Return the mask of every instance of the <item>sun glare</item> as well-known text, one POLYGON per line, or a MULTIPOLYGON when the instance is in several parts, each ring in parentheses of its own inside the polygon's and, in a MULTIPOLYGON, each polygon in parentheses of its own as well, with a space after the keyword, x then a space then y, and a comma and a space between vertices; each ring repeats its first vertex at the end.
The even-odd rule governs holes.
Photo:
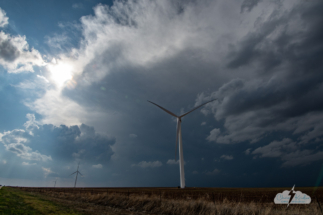
POLYGON ((53 65, 49 65, 49 67, 48 68, 51 73, 51 78, 57 85, 61 86, 68 81, 72 79, 72 73, 73 67, 70 65, 66 63, 62 63, 60 62, 58 63, 53 65))

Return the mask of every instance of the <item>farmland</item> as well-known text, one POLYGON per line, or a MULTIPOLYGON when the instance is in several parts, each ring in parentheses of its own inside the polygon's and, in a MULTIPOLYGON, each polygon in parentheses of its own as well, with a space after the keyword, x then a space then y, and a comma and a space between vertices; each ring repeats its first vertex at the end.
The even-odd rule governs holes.
POLYGON ((17 187, 19 190, 51 198, 51 201, 68 202, 68 206, 72 207, 76 204, 80 207, 83 203, 90 210, 89 214, 104 214, 105 210, 110 212, 105 214, 111 214, 111 209, 114 208, 137 214, 212 214, 308 214, 322 214, 318 202, 323 203, 323 187, 317 189, 314 197, 313 193, 314 189, 307 187, 301 187, 296 189, 311 196, 312 202, 308 205, 290 205, 287 210, 285 205, 276 205, 272 202, 276 194, 285 190, 289 190, 292 188, 188 188, 184 189, 170 188, 40 188, 17 187))
POLYGON ((63 206, 63 205, 45 199, 40 195, 34 195, 28 192, 24 192, 19 190, 8 187, 0 187, 0 214, 3 215, 11 214, 20 215, 35 215, 44 214, 48 215, 61 214, 70 214, 68 215, 75 214, 73 215, 82 214, 72 208, 63 206))

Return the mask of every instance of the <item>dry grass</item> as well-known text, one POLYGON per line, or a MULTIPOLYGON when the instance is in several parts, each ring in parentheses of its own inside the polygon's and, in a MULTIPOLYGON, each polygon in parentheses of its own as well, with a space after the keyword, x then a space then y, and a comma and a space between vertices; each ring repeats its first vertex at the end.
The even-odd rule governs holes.
POLYGON ((257 202, 241 202, 231 201, 224 198, 223 201, 218 201, 214 202, 205 200, 205 198, 195 199, 163 199, 161 200, 159 195, 132 195, 128 196, 120 193, 109 193, 105 192, 97 194, 91 194, 90 192, 84 193, 68 193, 47 191, 43 194, 56 198, 77 202, 90 203, 93 205, 103 206, 122 209, 130 212, 139 213, 181 215, 227 215, 266 215, 270 214, 285 215, 303 214, 306 215, 310 214, 313 215, 322 215, 317 203, 313 201, 310 205, 291 205, 286 210, 286 205, 275 205, 272 201, 271 203, 257 202))

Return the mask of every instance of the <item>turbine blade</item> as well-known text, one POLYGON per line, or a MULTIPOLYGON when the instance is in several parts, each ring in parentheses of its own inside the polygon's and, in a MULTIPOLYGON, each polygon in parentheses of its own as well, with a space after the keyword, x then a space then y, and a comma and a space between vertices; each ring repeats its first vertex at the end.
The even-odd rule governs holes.
POLYGON ((83 176, 79 171, 78 173, 83 176))
POLYGON ((177 122, 177 129, 176 136, 175 151, 175 163, 176 161, 176 157, 178 142, 179 135, 179 131, 180 125, 179 127, 180 120, 178 117, 177 122))
POLYGON ((147 101, 157 106, 166 112, 175 117, 179 117, 178 116, 164 108, 148 100, 147 101))
POLYGON ((76 172, 73 173, 69 175, 72 175, 76 173, 76 172))
POLYGON ((186 113, 178 117, 181 117, 179 118, 183 117, 188 114, 199 108, 204 105, 215 100, 216 100, 218 99, 214 99, 210 101, 209 101, 198 106, 190 111, 189 111, 186 113))

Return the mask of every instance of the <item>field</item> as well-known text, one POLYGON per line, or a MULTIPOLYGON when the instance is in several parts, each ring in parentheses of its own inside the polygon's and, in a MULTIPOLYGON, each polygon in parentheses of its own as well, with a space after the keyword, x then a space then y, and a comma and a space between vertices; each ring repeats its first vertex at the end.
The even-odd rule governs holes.
POLYGON ((33 195, 27 192, 20 191, 20 190, 8 187, 0 187, 0 215, 37 215, 44 214, 49 215, 60 214, 64 215, 70 214, 75 215, 82 214, 77 211, 73 209, 42 198, 41 196, 33 195))
POLYGON ((322 215, 319 202, 323 204, 323 187, 318 188, 313 196, 313 188, 302 187, 295 189, 311 196, 312 200, 311 204, 307 205, 290 205, 287 209, 285 205, 277 205, 273 203, 276 194, 285 190, 289 190, 292 188, 188 188, 184 189, 170 188, 38 188, 16 187, 20 190, 30 194, 37 195, 45 197, 49 200, 77 210, 86 214, 183 214, 228 214, 242 215, 249 214, 313 214, 322 215))

